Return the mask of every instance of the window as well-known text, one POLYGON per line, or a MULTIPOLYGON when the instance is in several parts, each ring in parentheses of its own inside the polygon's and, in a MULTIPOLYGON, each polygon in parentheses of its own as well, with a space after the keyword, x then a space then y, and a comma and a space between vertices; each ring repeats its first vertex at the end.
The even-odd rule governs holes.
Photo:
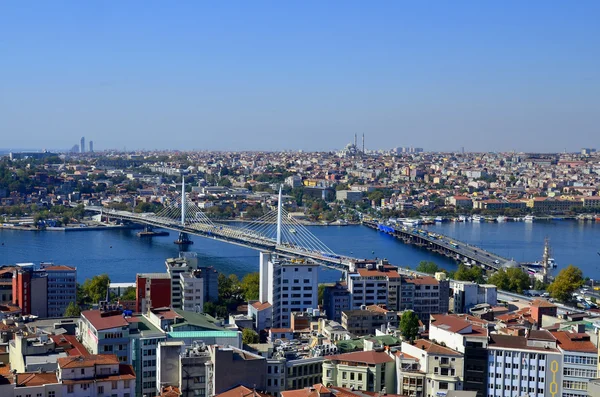
POLYGON ((55 391, 48 391, 48 393, 47 397, 55 397, 55 391))
POLYGON ((118 382, 116 381, 112 381, 112 390, 114 390, 118 388, 118 382))
POLYGON ((343 371, 342 374, 342 379, 347 379, 347 372, 343 371))
POLYGON ((104 392, 104 387, 102 386, 98 386, 98 394, 103 394, 104 392))
POLYGON ((74 388, 73 385, 68 385, 67 388, 67 393, 69 393, 69 394, 74 392, 74 388))
POLYGON ((442 390, 448 390, 448 382, 440 382, 439 385, 439 389, 442 390))

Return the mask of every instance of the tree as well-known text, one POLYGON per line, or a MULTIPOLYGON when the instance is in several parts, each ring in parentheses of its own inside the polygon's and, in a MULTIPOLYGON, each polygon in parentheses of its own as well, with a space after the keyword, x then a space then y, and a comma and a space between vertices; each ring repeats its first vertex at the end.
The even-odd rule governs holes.
POLYGON ((561 270, 552 283, 548 286, 547 290, 553 298, 564 302, 570 300, 572 297, 573 292, 584 284, 582 270, 572 265, 569 266, 561 270))
POLYGON ((84 296, 84 300, 89 303, 97 303, 102 300, 106 299, 107 292, 110 282, 109 276, 105 274, 95 276, 90 279, 86 279, 84 283, 81 288, 84 296))
POLYGON ((483 273, 482 269, 476 266, 468 267, 464 264, 460 264, 457 271, 454 274, 454 279, 461 281, 470 281, 478 283, 484 283, 483 273))
POLYGON ((260 276, 259 272, 253 272, 255 273, 250 273, 244 276, 242 280, 240 285, 243 296, 246 301, 254 300, 258 300, 259 298, 260 280, 260 276))
POLYGON ((244 344, 252 344, 259 343, 259 335, 253 330, 246 328, 244 328, 242 332, 242 340, 244 344))
POLYGON ((72 301, 73 302, 70 302, 65 311, 64 316, 65 317, 79 317, 81 313, 81 309, 77 303, 72 301))
POLYGON ((224 302, 234 300, 238 298, 240 294, 240 284, 239 280, 237 276, 233 274, 227 276, 224 274, 220 273, 218 277, 219 299, 220 302, 224 302))
POLYGON ((431 274, 433 274, 440 271, 439 267, 434 262, 428 261, 421 261, 415 270, 419 272, 431 274))
POLYGON ((507 291, 521 293, 530 287, 530 279, 528 275, 523 272, 521 268, 509 268, 507 269, 501 269, 488 278, 488 282, 497 286, 498 289, 507 291))
POLYGON ((136 300, 136 288, 134 287, 127 287, 120 298, 120 299, 125 301, 127 300, 131 301, 132 300, 136 300))
POLYGON ((405 311, 402 315, 400 321, 400 331, 403 337, 407 340, 414 340, 418 334, 419 326, 419 320, 417 315, 412 311, 405 311))

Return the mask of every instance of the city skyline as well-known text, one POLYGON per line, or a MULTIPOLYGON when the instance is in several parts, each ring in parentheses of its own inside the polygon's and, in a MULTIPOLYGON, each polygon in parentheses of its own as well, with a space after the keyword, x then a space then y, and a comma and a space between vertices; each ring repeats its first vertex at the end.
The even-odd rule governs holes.
POLYGON ((600 27, 595 20, 600 4, 582 1, 577 8, 556 3, 460 4, 439 3, 437 7, 389 3, 368 7, 359 3, 210 6, 188 3, 173 7, 100 4, 41 5, 31 9, 21 4, 4 5, 0 34, 10 39, 0 42, 7 79, 0 82, 1 130, 5 147, 69 148, 81 135, 97 137, 96 151, 110 148, 204 150, 336 150, 350 141, 352 135, 365 133, 367 150, 414 146, 433 151, 502 151, 549 152, 577 151, 582 147, 595 147, 600 103, 600 27))

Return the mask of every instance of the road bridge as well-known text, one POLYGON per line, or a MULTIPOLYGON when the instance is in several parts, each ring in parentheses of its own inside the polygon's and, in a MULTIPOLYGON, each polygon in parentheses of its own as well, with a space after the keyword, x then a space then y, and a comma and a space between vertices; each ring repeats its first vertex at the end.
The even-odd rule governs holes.
POLYGON ((519 266, 519 264, 501 256, 472 245, 465 243, 441 234, 417 228, 409 227, 393 226, 373 221, 363 221, 363 225, 368 227, 393 236, 408 244, 412 244, 451 258, 458 262, 481 267, 487 270, 498 270, 507 264, 514 267, 519 266))

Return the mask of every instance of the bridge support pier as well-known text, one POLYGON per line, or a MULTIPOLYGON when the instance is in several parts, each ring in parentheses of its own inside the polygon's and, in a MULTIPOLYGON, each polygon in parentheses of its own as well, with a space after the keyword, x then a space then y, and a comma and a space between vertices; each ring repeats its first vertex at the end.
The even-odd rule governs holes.
POLYGON ((193 242, 189 237, 188 233, 182 232, 180 232, 178 238, 174 243, 181 246, 185 246, 193 244, 193 242))

